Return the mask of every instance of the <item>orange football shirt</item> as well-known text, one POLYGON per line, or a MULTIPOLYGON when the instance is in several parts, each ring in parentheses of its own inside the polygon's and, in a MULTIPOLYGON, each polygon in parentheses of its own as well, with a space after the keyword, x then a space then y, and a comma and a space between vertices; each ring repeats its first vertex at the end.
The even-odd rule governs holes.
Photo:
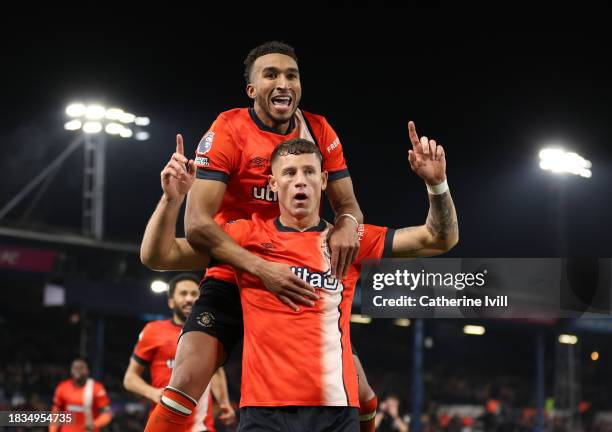
MULTIPOLYGON (((268 176, 271 172, 269 159, 274 148, 280 143, 293 138, 305 138, 318 145, 323 156, 323 169, 329 172, 329 182, 349 176, 340 141, 336 133, 323 116, 297 110, 293 118, 287 135, 278 134, 261 122, 253 108, 238 108, 221 113, 201 140, 196 151, 197 178, 227 182, 227 188, 215 220, 221 225, 227 221, 248 218, 255 212, 267 217, 273 217, 278 215, 277 195, 268 187, 268 176)), ((226 265, 218 265, 209 268, 206 273, 206 277, 213 277, 235 284, 235 275, 233 269, 226 265)))
MULTIPOLYGON (((109 406, 110 402, 109 398, 103 385, 89 377, 84 386, 77 386, 71 378, 60 382, 56 388, 53 400, 53 408, 62 412, 72 413, 73 417, 73 423, 59 426, 60 432, 84 432, 87 418, 92 423, 100 414, 101 410, 109 406)), ((101 428, 95 428, 93 432, 99 432, 101 428)))
POLYGON ((394 230, 370 225, 360 225, 358 232, 360 243, 359 256, 350 268, 347 277, 340 282, 331 276, 327 238, 331 225, 322 220, 319 224, 303 233, 283 226, 278 218, 264 218, 257 214, 250 219, 226 223, 223 229, 242 247, 268 260, 289 264, 294 273, 315 288, 319 298, 313 307, 301 305, 299 313, 292 311, 265 288, 258 278, 246 272, 237 272, 237 279, 240 290, 244 321, 243 373, 240 406, 344 406, 359 407, 357 377, 350 343, 350 318, 352 301, 362 262, 366 258, 378 259, 391 253, 394 230))
MULTIPOLYGON (((151 385, 157 388, 163 388, 169 384, 176 354, 177 344, 182 328, 171 320, 160 320, 147 323, 140 335, 132 356, 135 361, 144 366, 150 366, 151 385)), ((199 432, 205 430, 215 432, 212 408, 212 397, 209 384, 191 415, 192 421, 187 425, 188 431, 199 432), (206 429, 202 428, 203 423, 206 429)))

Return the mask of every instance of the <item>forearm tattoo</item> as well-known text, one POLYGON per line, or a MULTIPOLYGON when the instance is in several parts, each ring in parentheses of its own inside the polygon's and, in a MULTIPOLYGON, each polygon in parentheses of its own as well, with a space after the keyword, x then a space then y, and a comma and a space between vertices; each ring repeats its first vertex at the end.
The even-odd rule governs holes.
POLYGON ((449 192, 448 191, 439 195, 429 195, 430 207, 426 223, 427 230, 433 235, 442 239, 446 239, 458 232, 458 227, 457 216, 453 202, 449 192))

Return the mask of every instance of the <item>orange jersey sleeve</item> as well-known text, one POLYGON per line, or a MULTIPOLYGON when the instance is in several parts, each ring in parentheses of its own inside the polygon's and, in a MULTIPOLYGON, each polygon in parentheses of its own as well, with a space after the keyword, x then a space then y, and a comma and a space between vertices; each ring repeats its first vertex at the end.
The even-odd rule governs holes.
POLYGON ((366 224, 360 224, 358 227, 358 236, 360 243, 360 247, 357 262, 359 263, 365 259, 374 259, 387 258, 391 257, 393 241, 395 230, 384 227, 377 226, 366 224))
POLYGON ((94 387, 93 406, 99 410, 102 410, 110 405, 110 400, 103 384, 99 382, 95 382, 94 387))
POLYGON ((148 322, 140 334, 132 355, 132 358, 140 364, 144 366, 148 365, 152 360, 159 345, 152 325, 148 322))
POLYGON ((349 176, 347 165, 344 157, 342 145, 336 132, 323 116, 311 114, 304 112, 304 117, 307 121, 309 127, 312 131, 323 157, 323 169, 329 172, 329 181, 337 180, 349 176))
POLYGON ((220 114, 200 141, 196 150, 196 157, 195 162, 197 169, 197 177, 202 179, 222 181, 227 183, 231 174, 237 170, 240 164, 240 151, 233 136, 233 128, 230 122, 227 121, 224 114, 220 114))
POLYGON ((62 382, 56 387, 55 392, 53 398, 53 408, 55 408, 60 411, 63 411, 65 407, 64 396, 63 387, 64 389, 64 383, 62 382))

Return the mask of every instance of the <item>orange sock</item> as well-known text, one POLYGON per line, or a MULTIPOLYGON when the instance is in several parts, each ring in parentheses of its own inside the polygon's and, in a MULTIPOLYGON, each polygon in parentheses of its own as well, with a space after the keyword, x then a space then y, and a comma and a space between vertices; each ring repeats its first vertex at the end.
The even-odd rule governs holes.
POLYGON ((190 415, 195 408, 198 402, 183 392, 177 389, 167 386, 162 394, 161 401, 152 412, 146 425, 145 432, 183 432, 189 419, 190 415))
POLYGON ((360 418, 360 432, 375 432, 375 420, 378 401, 377 397, 375 396, 369 400, 362 403, 360 402, 359 416, 360 418))

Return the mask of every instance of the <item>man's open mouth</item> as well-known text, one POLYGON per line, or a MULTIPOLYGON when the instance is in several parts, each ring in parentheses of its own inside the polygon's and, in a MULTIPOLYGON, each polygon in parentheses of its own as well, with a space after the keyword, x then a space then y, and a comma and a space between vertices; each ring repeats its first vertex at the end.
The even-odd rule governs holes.
POLYGON ((293 99, 289 96, 276 96, 271 99, 272 103, 275 107, 282 108, 288 108, 291 104, 293 99))
POLYGON ((299 201, 303 201, 307 199, 308 199, 308 197, 306 193, 298 193, 294 195, 294 199, 299 201))

